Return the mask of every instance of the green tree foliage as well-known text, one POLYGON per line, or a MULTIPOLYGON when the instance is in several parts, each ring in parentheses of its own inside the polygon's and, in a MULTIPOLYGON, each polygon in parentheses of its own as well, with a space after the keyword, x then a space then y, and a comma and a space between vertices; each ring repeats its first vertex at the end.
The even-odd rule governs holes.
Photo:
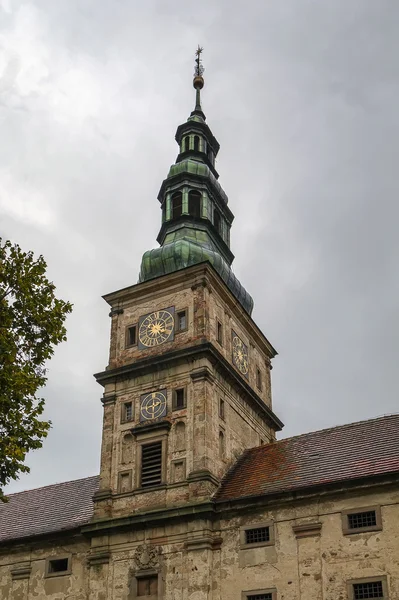
POLYGON ((24 464, 27 452, 41 447, 43 439, 47 436, 51 423, 40 419, 44 408, 44 399, 37 396, 38 391, 47 381, 45 363, 54 354, 54 347, 66 339, 65 318, 72 309, 72 304, 55 298, 55 286, 46 277, 46 263, 42 256, 35 260, 32 252, 23 252, 19 246, 0 239, 0 501, 5 500, 2 489, 10 480, 17 479, 20 473, 29 472, 29 467, 24 464))

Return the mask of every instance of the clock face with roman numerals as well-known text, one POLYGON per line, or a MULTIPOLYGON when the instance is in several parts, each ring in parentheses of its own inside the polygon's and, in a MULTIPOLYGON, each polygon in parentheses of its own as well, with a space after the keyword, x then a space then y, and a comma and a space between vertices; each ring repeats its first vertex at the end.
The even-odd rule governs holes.
POLYGON ((244 376, 248 377, 249 367, 249 362, 248 349, 247 347, 234 331, 232 333, 232 355, 233 363, 237 368, 244 376))
POLYGON ((174 338, 174 307, 160 310, 151 313, 140 318, 138 336, 139 348, 143 349, 158 346, 168 341, 172 341, 174 338))

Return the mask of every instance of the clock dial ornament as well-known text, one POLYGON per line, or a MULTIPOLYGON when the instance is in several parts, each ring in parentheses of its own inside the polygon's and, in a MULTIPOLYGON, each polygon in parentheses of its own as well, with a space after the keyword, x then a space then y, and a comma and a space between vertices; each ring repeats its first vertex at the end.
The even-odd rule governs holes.
POLYGON ((174 339, 174 307, 153 312, 140 318, 139 323, 139 333, 138 331, 139 347, 142 349, 154 347, 174 339))
POLYGON ((242 374, 248 377, 249 369, 249 363, 248 348, 237 335, 233 331, 232 336, 232 351, 233 363, 242 374))
POLYGON ((166 390, 160 390, 162 391, 152 392, 148 394, 144 394, 141 396, 140 407, 140 421, 143 421, 155 419, 163 417, 166 415, 167 409, 166 390))

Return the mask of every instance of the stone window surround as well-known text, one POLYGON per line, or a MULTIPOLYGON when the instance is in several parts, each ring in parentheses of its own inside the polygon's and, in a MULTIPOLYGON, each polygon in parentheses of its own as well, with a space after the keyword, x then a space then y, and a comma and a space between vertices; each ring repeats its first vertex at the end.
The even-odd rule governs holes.
POLYGON ((157 489, 166 483, 167 473, 167 449, 168 431, 165 426, 165 432, 160 432, 158 428, 154 431, 147 431, 141 433, 137 432, 136 437, 137 448, 136 455, 136 478, 135 485, 136 489, 141 489, 141 471, 142 449, 143 445, 156 442, 162 442, 162 463, 161 484, 154 486, 143 488, 144 490, 157 489))
POLYGON ((183 457, 182 458, 172 459, 171 462, 172 471, 171 475, 173 479, 172 483, 181 483, 186 480, 187 473, 186 468, 186 459, 187 458, 183 457), (174 468, 178 463, 182 463, 184 476, 183 480, 179 481, 174 481, 174 468))
POLYGON ((138 345, 138 324, 137 322, 135 323, 131 323, 125 327, 125 348, 132 348, 138 345), (134 344, 130 344, 129 341, 129 330, 132 326, 136 328, 136 340, 134 344))
POLYGON ((72 573, 72 554, 64 554, 62 555, 57 555, 46 558, 45 567, 45 573, 44 577, 47 578, 53 577, 57 577, 69 575, 72 573), (52 561, 61 560, 65 560, 63 559, 67 559, 68 563, 67 564, 67 568, 65 571, 61 571, 51 572, 50 569, 50 565, 52 561))
POLYGON ((247 600, 252 596, 260 595, 265 594, 271 594, 272 600, 277 600, 277 592, 276 588, 267 588, 269 589, 251 590, 247 591, 243 591, 241 595, 241 600, 247 600))
POLYGON ((175 324, 176 322, 175 330, 175 334, 180 334, 178 333, 184 332, 188 330, 188 325, 189 311, 188 307, 186 307, 177 310, 175 307, 175 324), (186 327, 181 329, 178 327, 179 323, 179 314, 184 312, 185 313, 186 325, 186 327))
POLYGON ((157 600, 163 597, 162 583, 162 579, 161 572, 157 569, 147 569, 138 571, 133 575, 132 580, 132 593, 130 597, 134 600, 142 598, 144 599, 146 598, 149 600, 157 600), (158 576, 158 591, 156 596, 137 596, 137 583, 138 579, 143 578, 150 577, 153 576, 158 576))
POLYGON ((271 521, 264 521, 266 522, 255 523, 247 525, 240 527, 240 550, 249 549, 258 547, 271 546, 275 544, 275 540, 274 523, 271 521), (246 531, 253 529, 264 528, 269 527, 269 541, 265 542, 260 542, 249 544, 246 543, 246 531))
POLYGON ((173 391, 172 392, 172 411, 183 410, 187 408, 187 394, 188 396, 187 389, 187 385, 181 385, 171 390, 173 391), (181 407, 176 407, 176 390, 180 390, 178 389, 183 389, 184 391, 184 405, 181 407))
POLYGON ((122 424, 134 421, 135 406, 133 401, 122 401, 121 404, 121 416, 120 420, 121 424, 122 424), (125 414, 126 416, 126 413, 125 406, 131 403, 132 415, 130 419, 126 419, 125 414))
POLYGON ((365 532, 381 531, 382 529, 381 506, 370 506, 368 507, 364 507, 346 510, 341 512, 343 535, 352 535, 365 532), (348 515, 360 513, 371 511, 375 511, 376 519, 376 526, 371 526, 359 528, 349 528, 348 515))
POLYGON ((128 477, 128 481, 129 483, 128 487, 130 492, 132 489, 132 472, 131 468, 126 470, 120 471, 118 474, 118 485, 117 490, 118 488, 118 494, 123 494, 122 489, 122 481, 123 477, 128 477))
POLYGON ((350 580, 347 583, 348 600, 355 600, 354 591, 354 584, 367 583, 377 582, 381 581, 383 589, 383 596, 381 600, 389 600, 387 578, 385 574, 380 576, 363 578, 350 580))

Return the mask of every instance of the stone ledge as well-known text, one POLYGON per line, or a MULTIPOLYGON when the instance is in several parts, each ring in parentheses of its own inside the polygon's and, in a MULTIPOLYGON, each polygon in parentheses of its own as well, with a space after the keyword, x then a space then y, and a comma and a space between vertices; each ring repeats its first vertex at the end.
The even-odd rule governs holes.
POLYGON ((93 552, 89 555, 87 559, 87 563, 89 567, 102 564, 108 564, 110 559, 111 555, 109 551, 99 551, 97 552, 93 552))
POLYGON ((191 483, 191 482, 204 481, 208 481, 212 483, 217 486, 221 485, 220 484, 220 479, 214 476, 209 470, 205 469, 203 470, 199 470, 190 472, 187 477, 187 481, 191 483))
POLYGON ((31 570, 31 566, 29 565, 24 565, 22 566, 12 567, 10 571, 12 580, 17 580, 28 579, 30 578, 31 570))
POLYGON ((219 538, 215 538, 208 536, 203 536, 205 537, 187 540, 184 544, 185 549, 189 551, 196 550, 202 550, 206 549, 213 550, 217 550, 221 548, 222 538, 218 537, 219 538))
POLYGON ((172 426, 170 420, 160 420, 158 421, 146 422, 137 425, 130 429, 131 433, 135 436, 145 432, 152 431, 156 431, 162 429, 170 430, 172 426))
POLYGON ((308 523, 296 525, 292 526, 293 531, 297 539, 300 538, 320 536, 321 534, 322 523, 318 522, 308 523))

